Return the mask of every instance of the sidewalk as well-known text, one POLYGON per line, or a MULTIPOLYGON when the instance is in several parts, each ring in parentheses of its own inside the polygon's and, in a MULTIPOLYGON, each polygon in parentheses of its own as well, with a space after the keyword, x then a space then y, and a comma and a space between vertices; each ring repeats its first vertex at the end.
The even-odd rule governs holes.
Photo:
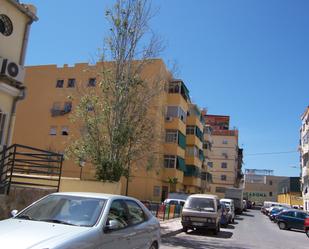
POLYGON ((176 218, 174 219, 167 220, 161 221, 160 220, 161 235, 162 239, 164 237, 172 236, 177 234, 181 232, 182 230, 181 220, 180 218, 176 218))

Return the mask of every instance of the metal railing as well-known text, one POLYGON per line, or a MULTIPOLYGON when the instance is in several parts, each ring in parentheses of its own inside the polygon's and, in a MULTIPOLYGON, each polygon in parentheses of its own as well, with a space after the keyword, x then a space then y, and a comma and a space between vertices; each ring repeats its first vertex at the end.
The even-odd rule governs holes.
POLYGON ((62 169, 63 155, 49 151, 39 149, 27 146, 16 144, 14 144, 8 147, 4 147, 0 154, 0 193, 9 194, 12 185, 18 186, 48 188, 59 191, 60 181, 62 169))

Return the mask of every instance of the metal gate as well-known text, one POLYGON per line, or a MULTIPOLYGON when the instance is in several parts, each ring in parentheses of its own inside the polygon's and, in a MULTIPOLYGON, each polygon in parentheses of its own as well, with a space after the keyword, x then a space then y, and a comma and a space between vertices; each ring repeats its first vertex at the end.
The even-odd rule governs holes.
POLYGON ((0 193, 9 194, 12 185, 17 186, 30 187, 54 189, 54 190, 59 191, 63 159, 63 154, 56 153, 18 144, 14 144, 4 149, 0 153, 0 193))

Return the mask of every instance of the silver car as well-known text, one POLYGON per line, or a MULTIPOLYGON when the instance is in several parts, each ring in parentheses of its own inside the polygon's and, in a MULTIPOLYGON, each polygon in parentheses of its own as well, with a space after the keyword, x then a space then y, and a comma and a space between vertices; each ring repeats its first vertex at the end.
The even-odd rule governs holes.
POLYGON ((6 220, 0 221, 0 238, 1 248, 24 249, 115 249, 128 248, 141 249, 158 249, 160 244, 160 228, 158 220, 149 212, 142 203, 135 199, 123 196, 112 195, 93 193, 56 193, 47 196, 32 204, 19 213, 12 218, 6 220))

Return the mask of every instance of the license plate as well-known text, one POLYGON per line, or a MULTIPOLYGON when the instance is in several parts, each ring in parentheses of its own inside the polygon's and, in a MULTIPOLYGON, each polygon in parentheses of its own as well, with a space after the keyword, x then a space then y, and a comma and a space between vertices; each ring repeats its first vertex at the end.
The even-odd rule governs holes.
POLYGON ((198 222, 192 222, 192 225, 199 226, 203 226, 205 224, 198 222))

